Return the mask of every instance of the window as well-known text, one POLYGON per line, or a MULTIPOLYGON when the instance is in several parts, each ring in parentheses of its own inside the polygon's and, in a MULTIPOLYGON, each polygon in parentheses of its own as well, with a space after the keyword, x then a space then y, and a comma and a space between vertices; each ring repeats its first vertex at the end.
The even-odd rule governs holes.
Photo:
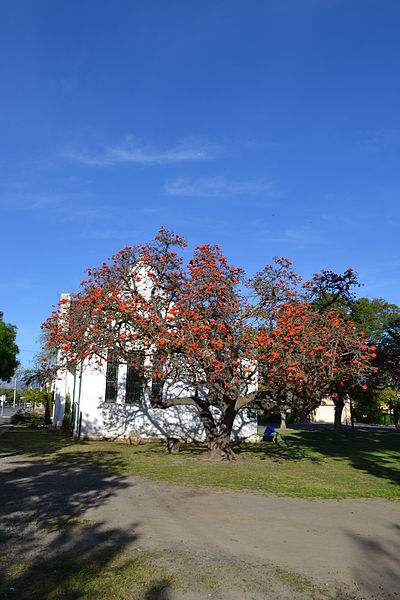
POLYGON ((116 361, 114 353, 111 351, 108 356, 107 368, 106 377, 106 381, 105 402, 116 402, 118 389, 118 365, 116 361))
MULTIPOLYGON (((144 400, 143 379, 141 375, 140 370, 133 366, 128 364, 127 368, 126 383, 126 390, 125 403, 130 404, 142 405, 144 400)), ((141 361, 142 359, 136 355, 132 360, 134 364, 139 360, 141 361)))

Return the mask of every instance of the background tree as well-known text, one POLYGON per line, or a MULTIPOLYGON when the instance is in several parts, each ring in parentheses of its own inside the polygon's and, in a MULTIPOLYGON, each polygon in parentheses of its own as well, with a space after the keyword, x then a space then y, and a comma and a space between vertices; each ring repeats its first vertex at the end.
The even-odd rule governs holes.
POLYGON ((361 415, 370 422, 380 422, 381 417, 380 412, 383 406, 389 406, 384 400, 385 396, 385 390, 388 390, 386 396, 391 398, 391 407, 395 425, 399 427, 398 395, 400 391, 400 307, 379 298, 371 300, 367 298, 361 298, 352 305, 349 317, 353 320, 355 326, 359 331, 363 331, 370 341, 376 348, 376 356, 373 363, 378 372, 369 382, 369 394, 356 396, 357 410, 357 415, 361 415))
POLYGON ((52 416, 53 395, 49 388, 44 392, 45 396, 45 400, 44 398, 45 406, 45 410, 44 421, 45 425, 51 425, 52 421, 51 415, 52 416))
POLYGON ((44 392, 38 389, 31 388, 23 391, 22 401, 24 405, 30 404, 32 408, 32 412, 35 412, 35 409, 41 405, 45 405, 46 398, 44 392))
POLYGON ((0 379, 6 381, 10 381, 19 364, 17 357, 19 350, 15 342, 17 329, 15 325, 3 323, 3 313, 0 311, 0 379))
POLYGON ((32 367, 23 370, 22 379, 23 384, 27 387, 37 387, 41 389, 51 382, 57 370, 57 351, 55 346, 51 344, 48 344, 50 333, 47 329, 44 329, 39 337, 37 341, 40 344, 41 348, 40 352, 36 353, 32 362, 32 367))
POLYGON ((376 298, 371 300, 365 297, 361 297, 351 304, 349 313, 349 317, 359 331, 364 331, 364 334, 370 339, 373 344, 378 345, 390 334, 391 328, 395 327, 400 318, 400 307, 394 304, 391 304, 381 298, 376 298))
MULTIPOLYGON (((6 396, 6 400, 8 404, 12 404, 14 400, 14 389, 9 387, 8 388, 4 387, 0 387, 0 396, 5 395, 6 396)), ((18 389, 15 396, 16 403, 19 403, 21 395, 20 391, 18 389)))

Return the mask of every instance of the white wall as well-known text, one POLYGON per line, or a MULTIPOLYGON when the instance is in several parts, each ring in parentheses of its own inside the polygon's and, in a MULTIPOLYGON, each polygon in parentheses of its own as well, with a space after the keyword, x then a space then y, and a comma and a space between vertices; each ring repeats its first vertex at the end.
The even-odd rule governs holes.
MULTIPOLYGON (((312 418, 312 422, 321 423, 334 424, 335 410, 333 401, 329 399, 325 399, 321 405, 314 412, 312 418)), ((350 414, 350 403, 348 399, 345 403, 342 414, 342 418, 341 420, 342 424, 348 425, 351 423, 350 414)))
MULTIPOLYGON (((78 373, 75 382, 75 394, 72 393, 74 377, 70 374, 64 375, 64 379, 57 383, 55 418, 55 425, 60 427, 64 410, 66 389, 70 391, 71 398, 82 415, 81 437, 88 438, 127 438, 132 436, 144 438, 173 436, 188 440, 200 441, 205 439, 204 429, 197 408, 190 406, 179 406, 166 409, 152 409, 147 397, 142 406, 125 404, 126 365, 120 365, 118 372, 118 391, 116 403, 104 402, 106 382, 106 366, 94 369, 86 365, 81 380, 78 373)), ((249 418, 248 412, 245 408, 236 417, 233 428, 232 437, 236 439, 257 439, 257 420, 256 416, 249 418)), ((75 431, 76 433, 80 414, 77 414, 75 431)), ((214 408, 214 414, 218 415, 218 410, 214 408)))
POLYGON ((68 393, 73 402, 74 376, 71 372, 58 371, 54 386, 54 410, 52 423, 53 427, 60 427, 63 419, 65 407, 65 399, 68 393))

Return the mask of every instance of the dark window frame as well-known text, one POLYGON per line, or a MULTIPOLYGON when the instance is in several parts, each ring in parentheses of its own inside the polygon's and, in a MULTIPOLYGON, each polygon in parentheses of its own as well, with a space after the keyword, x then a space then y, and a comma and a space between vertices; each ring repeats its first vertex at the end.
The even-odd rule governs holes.
MULTIPOLYGON (((139 406, 143 406, 144 402, 144 382, 143 377, 140 373, 140 370, 128 363, 127 367, 125 389, 125 404, 139 406)), ((132 358, 132 363, 137 363, 137 361, 143 362, 143 358, 135 354, 132 358)))
POLYGON ((107 363, 106 379, 105 398, 105 403, 116 403, 118 395, 118 374, 119 368, 118 364, 115 359, 115 355, 113 351, 109 351, 107 363))

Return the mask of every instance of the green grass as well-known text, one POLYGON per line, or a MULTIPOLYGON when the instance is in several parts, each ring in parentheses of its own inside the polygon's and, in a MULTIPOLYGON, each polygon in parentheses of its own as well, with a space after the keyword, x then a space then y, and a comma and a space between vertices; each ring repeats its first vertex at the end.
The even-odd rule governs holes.
POLYGON ((81 519, 76 517, 68 516, 70 517, 56 518, 51 519, 45 528, 46 532, 50 533, 61 530, 66 527, 72 527, 81 525, 85 526, 86 525, 90 525, 91 521, 87 519, 81 519))
POLYGON ((205 448, 198 445, 183 445, 178 455, 165 454, 164 444, 149 444, 134 446, 104 441, 74 441, 70 438, 55 434, 49 434, 9 432, 0 437, 0 451, 33 455, 55 455, 60 460, 90 462, 104 466, 114 473, 129 474, 190 485, 198 485, 271 494, 309 498, 381 497, 395 499, 400 497, 400 434, 393 432, 356 432, 336 433, 328 431, 310 431, 288 430, 282 434, 286 443, 279 447, 273 444, 263 443, 252 445, 243 444, 236 448, 238 459, 231 463, 215 463, 205 460, 205 448))
POLYGON ((96 600, 127 599, 155 599, 163 596, 154 594, 158 591, 162 595, 162 590, 168 588, 174 580, 173 575, 162 571, 156 564, 157 553, 143 552, 136 552, 126 553, 121 557, 112 557, 112 553, 102 550, 80 558, 37 562, 30 565, 27 570, 26 564, 5 565, 8 583, 0 591, 0 599, 17 598, 37 600, 74 600, 80 598, 96 600))

